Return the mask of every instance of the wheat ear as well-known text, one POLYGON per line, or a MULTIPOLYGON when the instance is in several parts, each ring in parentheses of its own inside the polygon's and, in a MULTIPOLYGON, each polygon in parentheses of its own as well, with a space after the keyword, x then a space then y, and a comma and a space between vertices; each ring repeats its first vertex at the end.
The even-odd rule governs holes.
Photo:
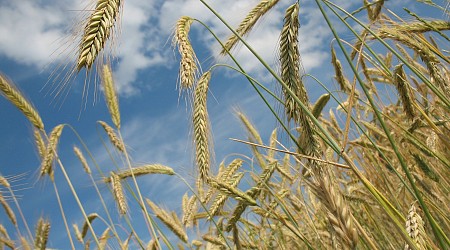
POLYGON ((188 237, 183 227, 169 214, 164 210, 160 208, 150 200, 146 199, 147 203, 151 208, 154 212, 157 217, 180 239, 184 242, 187 243, 188 239, 188 237))
POLYGON ((31 104, 21 93, 14 85, 11 81, 7 80, 5 76, 0 73, 0 90, 5 98, 7 99, 22 112, 29 121, 38 129, 43 131, 44 125, 40 116, 33 106, 31 104))
POLYGON ((210 137, 208 113, 207 108, 207 99, 208 87, 211 76, 210 70, 203 74, 199 80, 195 89, 194 96, 193 121, 194 136, 196 165, 197 165, 199 173, 199 179, 203 182, 207 182, 207 178, 209 177, 210 165, 210 154, 209 141, 210 137))
POLYGON ((53 129, 50 134, 48 143, 46 149, 45 154, 42 161, 40 171, 40 175, 41 177, 47 174, 49 175, 52 180, 53 178, 53 171, 52 167, 53 161, 56 155, 56 151, 59 141, 59 139, 62 133, 63 129, 65 125, 61 124, 60 124, 53 129))
POLYGON ((403 106, 403 109, 407 117, 411 120, 413 120, 416 116, 413 103, 414 101, 411 91, 409 83, 407 81, 406 75, 403 69, 403 64, 396 65, 393 74, 393 82, 399 94, 401 102, 403 106))
POLYGON ((3 208, 4 208, 5 212, 10 220, 12 224, 16 226, 17 224, 17 220, 15 215, 13 211, 3 196, 1 192, 0 193, 0 203, 3 208))
POLYGON ((78 147, 74 146, 73 149, 74 152, 77 157, 80 161, 86 173, 90 175, 91 174, 91 170, 87 162, 87 161, 81 151, 78 147))
POLYGON ((81 233, 81 238, 84 239, 87 233, 89 226, 90 223, 91 225, 93 221, 97 218, 98 218, 98 214, 96 213, 92 213, 87 216, 87 221, 84 222, 83 225, 81 233))
MULTIPOLYGON (((175 173, 172 168, 158 164, 149 164, 151 165, 147 165, 139 167, 132 168, 132 171, 129 169, 117 172, 116 174, 118 178, 122 180, 133 176, 132 174, 133 171, 133 173, 135 177, 148 174, 159 174, 174 175, 175 173)), ((105 178, 104 181, 106 183, 110 182, 112 180, 109 178, 105 178)))
POLYGON ((108 108, 114 125, 115 125, 117 129, 120 129, 120 124, 121 126, 119 107, 118 100, 114 84, 113 77, 111 69, 109 65, 103 65, 102 76, 102 82, 104 89, 104 91, 108 108))
POLYGON ((109 138, 111 142, 119 151, 124 152, 126 150, 124 145, 117 135, 113 128, 103 121, 98 121, 102 127, 103 127, 109 138))
MULTIPOLYGON (((414 203, 411 206, 410 210, 409 210, 406 222, 406 231, 416 244, 416 246, 420 249, 426 249, 426 245, 424 237, 424 235, 426 235, 424 227, 424 223, 419 213, 418 213, 414 203)), ((406 243, 404 249, 407 250, 413 249, 407 244, 406 243)))
POLYGON ((193 88, 198 72, 197 64, 197 59, 191 44, 188 36, 189 32, 193 19, 187 16, 182 16, 178 21, 176 25, 175 33, 174 37, 172 41, 173 45, 178 47, 178 50, 181 56, 179 74, 180 90, 193 88))
MULTIPOLYGON (((298 43, 298 30, 300 25, 298 20, 299 10, 299 4, 295 3, 286 9, 284 20, 284 24, 281 32, 279 49, 280 53, 281 78, 286 85, 305 106, 309 106, 309 99, 304 85, 301 80, 300 69, 301 66, 298 43)), ((306 153, 311 151, 315 144, 314 133, 314 129, 311 124, 310 120, 306 113, 296 102, 294 96, 291 95, 288 90, 283 88, 283 92, 285 100, 285 110, 288 120, 293 120, 301 125, 303 132, 303 136, 309 148, 304 149, 306 153)))
POLYGON ((46 247, 48 239, 50 229, 50 225, 49 221, 40 218, 36 227, 35 245, 34 243, 34 245, 35 249, 44 250, 46 249, 46 247))
POLYGON ((120 178, 113 172, 111 172, 110 175, 110 181, 112 186, 114 197, 118 205, 120 215, 121 214, 126 214, 127 210, 127 206, 126 201, 123 190, 120 178))
POLYGON ((120 12, 121 2, 120 0, 98 0, 95 8, 90 16, 84 29, 84 31, 79 48, 79 54, 77 60, 77 71, 81 70, 84 66, 88 71, 92 66, 99 53, 103 50, 106 42, 110 36, 120 12))
MULTIPOLYGON (((265 14, 273 7, 277 4, 279 0, 263 0, 256 5, 247 15, 241 22, 235 32, 241 37, 245 35, 250 32, 260 18, 265 14)), ((221 54, 225 54, 230 51, 237 43, 240 39, 234 34, 227 39, 224 45, 224 47, 221 52, 221 54)))
POLYGON ((110 237, 109 234, 110 230, 109 226, 108 228, 106 228, 104 232, 102 234, 99 239, 99 243, 100 243, 98 247, 99 250, 103 250, 106 249, 107 242, 110 237))

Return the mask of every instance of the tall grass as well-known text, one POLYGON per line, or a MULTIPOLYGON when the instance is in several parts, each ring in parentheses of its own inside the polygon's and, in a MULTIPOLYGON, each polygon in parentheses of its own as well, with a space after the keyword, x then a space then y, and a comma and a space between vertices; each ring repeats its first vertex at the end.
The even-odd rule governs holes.
MULTIPOLYGON (((36 128, 34 136, 42 161, 40 172, 42 178, 48 175, 55 188, 71 248, 90 248, 93 243, 97 249, 175 249, 445 249, 449 248, 450 216, 450 142, 450 118, 448 38, 446 33, 450 27, 444 13, 441 20, 427 20, 407 10, 411 17, 406 22, 384 6, 384 1, 362 1, 360 8, 351 13, 330 1, 315 1, 324 20, 329 26, 331 63, 335 78, 322 83, 314 75, 302 75, 300 48, 303 37, 299 37, 302 2, 295 2, 286 8, 279 41, 279 68, 271 68, 243 38, 252 28, 264 15, 283 1, 261 1, 245 17, 236 30, 205 2, 200 0, 231 31, 227 41, 220 40, 212 29, 194 17, 180 16, 173 41, 180 54, 180 90, 192 90, 192 123, 197 180, 194 186, 170 167, 157 163, 137 167, 129 157, 129 150, 121 134, 120 110, 110 65, 100 65, 102 82, 113 127, 103 121, 99 121, 124 167, 104 174, 91 153, 80 138, 82 147, 74 146, 74 152, 91 181, 99 200, 99 211, 87 214, 58 154, 58 141, 65 125, 58 125, 47 135, 40 115, 6 77, 0 76, 0 89, 5 97, 23 113, 36 128), (244 113, 237 114, 248 134, 247 140, 234 140, 249 145, 251 155, 240 155, 222 161, 216 168, 211 140, 207 101, 209 86, 215 84, 214 70, 221 65, 204 68, 197 59, 189 38, 191 25, 199 25, 211 33, 222 47, 220 54, 230 57, 234 64, 227 66, 242 74, 271 112, 266 114, 278 120, 280 125, 268 136, 262 136, 256 127, 244 113), (136 177, 154 174, 173 175, 189 189, 179 202, 181 214, 167 209, 151 200, 137 183, 136 177), (249 49, 281 89, 281 97, 247 73, 231 51, 239 42, 249 49), (83 216, 81 231, 76 223, 69 229, 53 171, 62 171, 83 216), (322 96, 312 105, 304 80, 315 79, 322 96), (145 220, 146 228, 137 227, 133 222, 139 212, 145 220), (356 40, 343 40, 349 32, 353 33, 356 40), (113 198, 115 204, 107 204, 106 196, 113 198), (108 210, 109 205, 117 206, 117 211, 108 210), (334 80, 340 89, 331 89, 334 80), (92 227, 99 219, 103 226, 92 227), (94 172, 100 175, 102 179, 94 179, 94 172), (119 224, 111 218, 120 216, 119 224), (394 92, 397 98, 387 98, 394 92), (105 183, 108 189, 98 188, 105 183), (94 163, 95 168, 90 167, 88 161, 94 163), (199 77, 199 69, 205 72, 199 77)), ((12 223, 17 232, 7 232, 6 227, 0 223, 0 248, 45 249, 54 232, 46 219, 40 218, 33 236, 29 229, 24 234, 14 213, 23 213, 6 178, 0 177, 1 183, 8 190, 0 193, 0 202, 9 220, 1 223, 12 223), (12 207, 4 196, 12 197, 17 207, 12 207)), ((87 23, 79 53, 77 68, 91 68, 119 14, 120 1, 99 1, 95 11, 87 23)), ((426 1, 430 5, 447 12, 446 6, 426 1)), ((21 215, 22 223, 28 228, 26 216, 21 215)), ((112 156, 112 164, 118 164, 112 156)))

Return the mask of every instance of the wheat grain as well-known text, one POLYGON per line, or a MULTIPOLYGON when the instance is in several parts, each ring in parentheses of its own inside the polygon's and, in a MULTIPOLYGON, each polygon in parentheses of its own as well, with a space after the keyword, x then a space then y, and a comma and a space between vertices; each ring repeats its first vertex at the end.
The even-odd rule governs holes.
POLYGON ((122 4, 120 0, 98 0, 95 8, 88 20, 85 26, 84 31, 79 48, 79 54, 77 60, 77 71, 80 71, 83 67, 90 70, 95 60, 99 54, 104 48, 106 42, 109 38, 117 20, 120 10, 122 4))
POLYGON ((181 56, 179 74, 180 90, 189 89, 193 87, 198 74, 197 59, 191 44, 188 36, 189 32, 193 19, 187 16, 182 16, 178 21, 176 25, 175 34, 173 40, 173 44, 178 47, 178 50, 181 56))
POLYGON ((98 121, 102 127, 103 127, 109 138, 111 143, 120 151, 123 152, 125 152, 125 147, 123 143, 118 137, 115 132, 114 129, 105 122, 103 121, 98 121))
MULTIPOLYGON (((279 0, 263 0, 258 3, 246 16, 241 22, 235 32, 241 37, 245 35, 250 32, 257 22, 263 16, 279 2, 279 0)), ((221 52, 223 55, 230 51, 236 45, 240 38, 234 34, 232 34, 225 43, 223 48, 221 52)))
POLYGON ((22 112, 29 121, 38 129, 42 131, 44 130, 44 125, 41 118, 39 114, 36 110, 31 104, 21 93, 14 85, 11 81, 7 80, 6 76, 0 73, 0 90, 3 96, 7 99, 22 112))
POLYGON ((110 175, 110 181, 112 186, 114 197, 118 205, 119 211, 119 213, 123 215, 126 214, 127 210, 127 206, 120 178, 113 172, 111 172, 110 175))
POLYGON ((121 124, 118 100, 114 84, 113 77, 111 69, 109 65, 103 65, 102 76, 102 81, 106 100, 107 104, 113 123, 116 127, 118 129, 120 129, 121 124))
POLYGON ((208 114, 207 107, 207 99, 208 87, 211 76, 210 71, 207 71, 201 76, 195 89, 194 98, 193 118, 193 122, 195 150, 195 154, 196 164, 198 168, 199 174, 199 178, 202 182, 206 182, 209 177, 210 165, 210 149, 209 144, 210 135, 208 114))

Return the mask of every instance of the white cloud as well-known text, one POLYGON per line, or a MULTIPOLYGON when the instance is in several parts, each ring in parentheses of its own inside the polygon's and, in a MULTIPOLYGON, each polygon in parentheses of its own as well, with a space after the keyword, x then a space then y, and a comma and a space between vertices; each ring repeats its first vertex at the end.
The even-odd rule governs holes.
MULTIPOLYGON (((116 82, 120 93, 129 96, 140 92, 140 86, 136 82, 139 72, 153 66, 175 66, 172 49, 168 44, 176 22, 181 15, 188 15, 203 21, 209 25, 220 38, 225 39, 231 32, 198 0, 169 0, 165 1, 155 0, 148 1, 130 0, 124 2, 123 14, 121 20, 121 32, 113 47, 119 63, 115 71, 116 82)), ((20 63, 35 66, 40 69, 47 64, 66 60, 63 54, 57 53, 50 57, 52 53, 65 46, 59 41, 68 42, 61 38, 68 38, 74 44, 74 39, 67 31, 76 15, 87 14, 81 5, 86 3, 76 5, 70 1, 40 1, 25 0, 8 2, 0 10, 0 34, 7 34, 0 37, 0 53, 20 63)), ((323 51, 324 42, 329 38, 329 33, 316 6, 306 5, 301 7, 300 49, 304 67, 309 71, 321 65, 327 57, 327 53, 323 51)), ((270 11, 256 26, 253 31, 246 38, 248 42, 263 58, 269 65, 276 65, 277 43, 284 15, 284 11, 288 4, 281 1, 279 5, 270 11)), ((210 3, 214 9, 218 10, 225 20, 229 21, 234 28, 259 1, 238 0, 240 1, 214 1, 210 3)), ((195 45, 199 54, 206 55, 200 49, 205 48, 218 60, 224 60, 216 55, 220 47, 202 26, 195 22, 191 35, 192 39, 204 43, 195 45)), ((241 45, 234 52, 245 69, 250 73, 259 76, 266 74, 264 69, 251 53, 241 45)), ((65 52, 75 57, 77 45, 73 44, 65 52)))

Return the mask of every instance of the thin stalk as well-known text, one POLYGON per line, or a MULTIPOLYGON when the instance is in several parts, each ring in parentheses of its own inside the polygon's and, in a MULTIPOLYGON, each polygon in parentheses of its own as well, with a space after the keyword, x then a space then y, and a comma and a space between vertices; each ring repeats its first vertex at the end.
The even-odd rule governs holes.
POLYGON ((59 206, 62 217, 65 227, 69 241, 73 250, 75 250, 76 249, 73 242, 70 231, 67 221, 62 204, 59 194, 56 184, 55 180, 52 181, 58 204, 59 206))
MULTIPOLYGON (((430 223, 434 233, 440 244, 443 249, 446 246, 444 238, 442 233, 442 229, 437 225, 422 197, 417 187, 411 174, 408 169, 404 160, 386 125, 383 120, 379 111, 375 108, 376 106, 366 87, 363 82, 354 66, 351 62, 351 58, 346 51, 341 41, 339 36, 335 30, 329 19, 327 15, 323 9, 320 3, 316 0, 316 2, 320 9, 329 27, 337 41, 342 51, 354 74, 365 94, 369 102, 373 108, 374 112, 390 143, 404 171, 406 176, 412 187, 415 194, 415 196, 418 200, 424 212, 430 223)), ((342 22, 346 22, 328 5, 329 1, 325 1, 330 10, 334 12, 336 16, 340 18, 342 22)), ((447 243, 448 245, 450 243, 448 240, 447 243)))
POLYGON ((28 224, 25 218, 21 208, 15 195, 11 187, 9 186, 7 186, 7 188, 11 195, 18 211, 24 224, 28 234, 28 237, 29 235, 30 239, 33 239, 33 237, 30 229, 29 228, 28 224))
MULTIPOLYGON (((146 219, 147 226, 149 226, 158 247, 161 248, 161 246, 158 240, 157 236, 156 231, 153 225, 153 222, 150 217, 143 199, 143 197, 141 194, 140 189, 135 176, 133 172, 133 170, 131 166, 131 162, 128 154, 126 150, 125 150, 124 154, 125 156, 126 162, 129 169, 131 171, 132 179, 139 197, 139 204, 143 210, 145 221, 146 219)), ((119 129, 117 129, 118 135, 121 142, 123 143, 123 138, 119 129)), ((169 249, 173 249, 173 245, 172 247, 170 243, 169 246, 168 244, 169 249)))
MULTIPOLYGON (((83 206, 76 192, 68 175, 66 171, 64 166, 59 158, 58 153, 57 155, 56 150, 51 143, 49 144, 52 148, 52 150, 55 155, 55 158, 63 174, 72 193, 82 213, 85 220, 88 221, 88 218, 83 206)), ((90 223, 88 223, 89 228, 94 239, 98 247, 100 244, 96 235, 90 223)), ((55 188, 56 190, 56 186, 55 184, 55 188)), ((48 137, 47 140, 48 142, 48 137)))

